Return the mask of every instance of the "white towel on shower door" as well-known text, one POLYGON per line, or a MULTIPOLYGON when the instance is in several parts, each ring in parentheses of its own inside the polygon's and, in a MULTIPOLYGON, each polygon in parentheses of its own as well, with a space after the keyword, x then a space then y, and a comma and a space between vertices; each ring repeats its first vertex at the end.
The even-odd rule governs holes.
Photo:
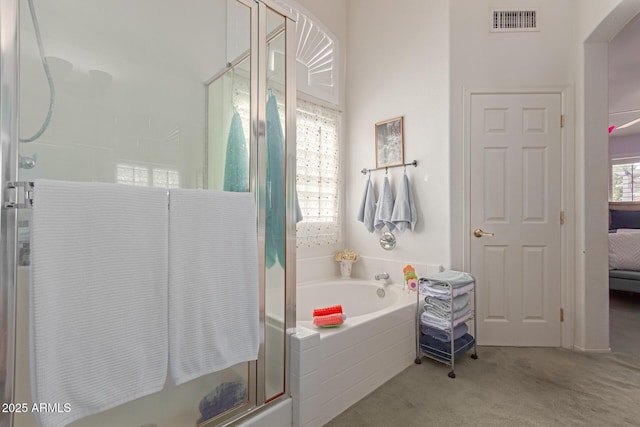
POLYGON ((169 363, 171 377, 177 385, 209 373, 221 370, 239 363, 257 359, 259 344, 259 307, 256 209, 254 195, 250 193, 226 192, 210 190, 170 190, 169 237, 169 363))
POLYGON ((30 335, 31 391, 34 402, 70 404, 71 412, 41 412, 36 414, 42 426, 63 426, 77 419, 103 411, 126 402, 161 390, 166 380, 168 359, 167 298, 167 191, 160 189, 101 183, 89 183, 37 180, 35 184, 31 242, 30 335))

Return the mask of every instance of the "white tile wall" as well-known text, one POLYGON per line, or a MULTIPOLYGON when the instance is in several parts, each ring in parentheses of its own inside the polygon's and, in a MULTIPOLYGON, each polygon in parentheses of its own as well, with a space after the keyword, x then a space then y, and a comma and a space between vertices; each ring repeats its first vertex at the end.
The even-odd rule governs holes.
POLYGON ((373 319, 336 333, 322 335, 315 331, 299 327, 291 331, 291 389, 293 400, 293 425, 304 427, 320 427, 413 363, 415 356, 415 306, 409 306, 379 318, 373 319))
POLYGON ((321 378, 319 370, 322 356, 319 333, 302 327, 297 327, 290 331, 291 358, 290 365, 290 385, 293 402, 293 416, 292 425, 297 427, 314 426, 321 426, 320 419, 320 390, 321 378))

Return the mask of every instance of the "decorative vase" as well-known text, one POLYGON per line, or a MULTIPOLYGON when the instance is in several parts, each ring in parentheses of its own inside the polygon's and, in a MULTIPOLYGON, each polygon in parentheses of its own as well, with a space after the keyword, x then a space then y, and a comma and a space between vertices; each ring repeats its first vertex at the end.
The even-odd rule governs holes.
POLYGON ((351 277, 353 260, 341 260, 340 263, 341 278, 344 279, 350 279, 351 277))

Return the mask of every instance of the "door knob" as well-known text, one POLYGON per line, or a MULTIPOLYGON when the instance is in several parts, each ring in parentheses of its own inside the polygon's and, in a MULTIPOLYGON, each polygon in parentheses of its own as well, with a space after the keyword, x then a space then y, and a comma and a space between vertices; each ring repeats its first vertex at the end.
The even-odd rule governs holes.
POLYGON ((494 236, 494 233, 485 232, 482 230, 478 228, 473 231, 473 235, 478 238, 480 238, 484 236, 488 236, 489 237, 494 236))

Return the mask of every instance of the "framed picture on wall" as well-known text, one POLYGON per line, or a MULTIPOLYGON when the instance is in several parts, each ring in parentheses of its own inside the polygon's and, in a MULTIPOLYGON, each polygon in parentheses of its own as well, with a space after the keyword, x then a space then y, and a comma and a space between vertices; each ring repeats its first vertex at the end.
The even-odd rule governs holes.
POLYGON ((376 123, 375 128, 376 160, 376 168, 382 167, 400 165, 404 163, 403 152, 403 116, 376 123))

